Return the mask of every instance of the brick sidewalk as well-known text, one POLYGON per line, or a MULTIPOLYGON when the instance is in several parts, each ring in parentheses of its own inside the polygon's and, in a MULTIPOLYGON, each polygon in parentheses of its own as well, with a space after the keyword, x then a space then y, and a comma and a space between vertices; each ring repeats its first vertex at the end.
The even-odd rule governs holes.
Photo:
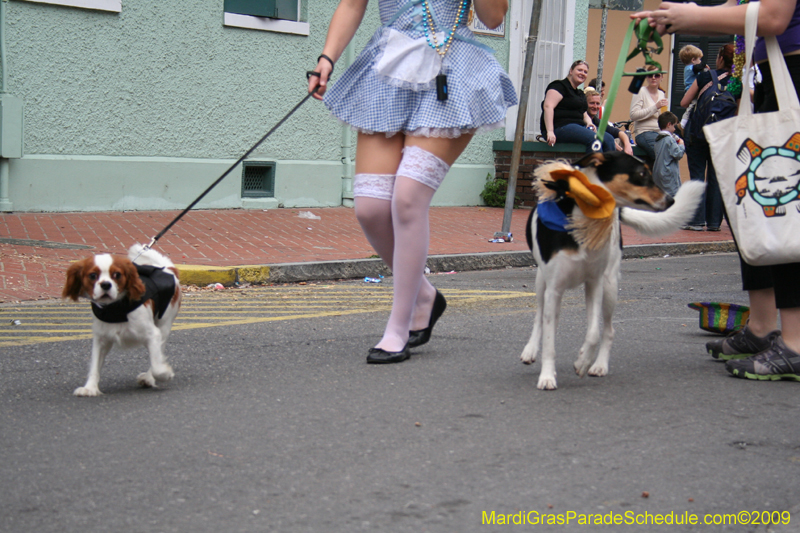
MULTIPOLYGON (((364 237, 350 207, 258 210, 191 210, 161 238, 155 248, 171 258, 176 265, 233 266, 362 259, 373 256, 374 252, 364 237), (301 218, 304 213, 311 213, 320 219, 301 218)), ((0 214, 0 302, 59 298, 65 271, 69 263, 93 253, 107 252, 124 255, 130 245, 137 242, 146 243, 178 215, 180 211, 0 214), (48 243, 88 246, 92 248, 74 249, 41 246, 48 243), (21 240, 43 241, 33 246, 21 240)), ((530 211, 521 208, 514 211, 511 227, 515 242, 497 244, 488 242, 502 227, 503 209, 482 207, 433 207, 430 213, 431 232, 430 255, 443 255, 527 250, 524 226, 530 211)), ((644 238, 623 226, 624 244, 679 243, 728 241, 733 238, 725 225, 719 233, 682 231, 662 240, 644 238)))

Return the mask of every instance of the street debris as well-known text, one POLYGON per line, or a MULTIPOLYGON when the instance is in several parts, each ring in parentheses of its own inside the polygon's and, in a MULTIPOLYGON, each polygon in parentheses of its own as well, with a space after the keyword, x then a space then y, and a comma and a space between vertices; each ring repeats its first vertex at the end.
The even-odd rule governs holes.
POLYGON ((494 243, 513 242, 513 234, 511 233, 496 232, 493 236, 494 237, 488 241, 494 243))
POLYGON ((321 217, 316 215, 309 211, 300 211, 298 215, 299 218, 314 220, 321 220, 321 217))

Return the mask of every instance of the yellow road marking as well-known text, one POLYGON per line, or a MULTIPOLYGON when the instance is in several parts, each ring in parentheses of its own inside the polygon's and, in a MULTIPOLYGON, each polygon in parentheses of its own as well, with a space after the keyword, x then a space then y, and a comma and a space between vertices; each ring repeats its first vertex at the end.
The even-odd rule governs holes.
MULTIPOLYGON (((337 286, 303 286, 259 287, 240 290, 191 292, 185 293, 182 308, 173 327, 174 331, 253 324, 268 322, 308 319, 390 311, 392 294, 390 287, 363 287, 344 284, 337 286)), ((87 339, 91 339, 91 312, 88 302, 51 301, 0 307, 0 347, 17 346, 87 339)), ((447 289, 442 291, 448 299, 449 304, 456 308, 494 301, 533 296, 529 292, 447 289)))

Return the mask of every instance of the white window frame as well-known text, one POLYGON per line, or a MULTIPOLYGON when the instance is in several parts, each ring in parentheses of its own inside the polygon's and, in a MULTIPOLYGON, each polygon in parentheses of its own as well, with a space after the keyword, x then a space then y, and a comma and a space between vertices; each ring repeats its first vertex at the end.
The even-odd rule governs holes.
MULTIPOLYGON (((310 32, 310 26, 308 22, 294 21, 247 15, 225 12, 224 15, 224 26, 234 27, 258 30, 309 36, 310 32)), ((298 15, 302 12, 301 0, 298 0, 298 7, 297 11, 298 15)))
POLYGON ((29 2, 58 5, 81 8, 121 13, 121 7, 122 0, 24 0, 29 2))
MULTIPOLYGON (((543 3, 538 37, 536 46, 525 127, 524 140, 533 141, 540 132, 539 124, 541 113, 541 105, 546 87, 551 81, 564 78, 573 60, 573 46, 575 27, 576 0, 552 0, 543 3)), ((533 0, 525 0, 511 3, 510 32, 509 74, 517 89, 521 88, 530 19, 533 6, 533 0)), ((508 110, 506 118, 506 140, 514 140, 518 113, 518 105, 508 110)))

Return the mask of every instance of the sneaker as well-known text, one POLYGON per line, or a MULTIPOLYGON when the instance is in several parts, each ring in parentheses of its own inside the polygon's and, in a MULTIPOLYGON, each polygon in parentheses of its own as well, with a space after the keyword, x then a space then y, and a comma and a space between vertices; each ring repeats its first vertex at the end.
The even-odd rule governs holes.
POLYGON ((687 226, 683 226, 680 228, 684 230, 697 231, 704 231, 704 226, 696 225, 685 225, 687 226))
POLYGON ((787 347, 781 336, 776 336, 769 348, 756 355, 746 359, 731 361, 726 362, 726 370, 732 375, 739 378, 759 380, 777 380, 784 379, 800 381, 800 355, 787 347))
POLYGON ((773 338, 780 335, 780 331, 776 330, 763 337, 755 336, 746 325, 745 327, 731 334, 724 338, 711 341, 706 344, 706 348, 709 354, 712 358, 726 361, 733 359, 743 359, 763 351, 771 346, 773 338))
POLYGON ((720 232, 721 230, 721 228, 719 227, 707 227, 707 231, 714 232, 720 232))

